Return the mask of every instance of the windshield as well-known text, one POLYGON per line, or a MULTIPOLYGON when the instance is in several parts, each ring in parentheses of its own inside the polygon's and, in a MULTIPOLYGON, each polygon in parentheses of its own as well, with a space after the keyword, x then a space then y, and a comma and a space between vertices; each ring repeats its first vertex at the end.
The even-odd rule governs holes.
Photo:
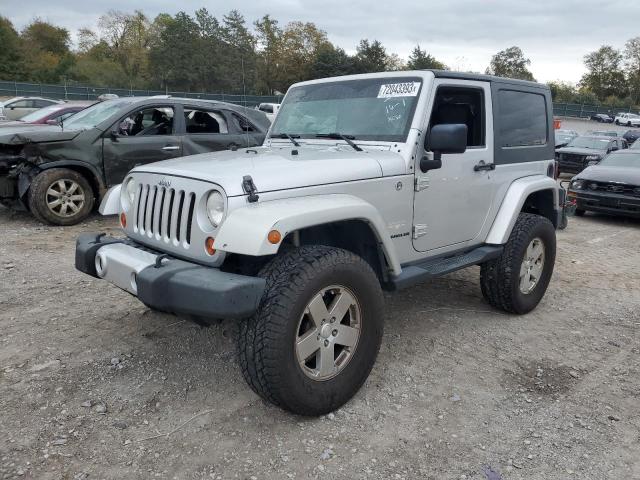
POLYGON ((573 147, 593 149, 600 150, 607 150, 610 141, 606 138, 588 137, 577 137, 568 144, 568 147, 573 147))
POLYGON ((628 151, 623 153, 613 153, 604 158, 599 164, 600 165, 612 166, 621 167, 633 167, 640 168, 640 151, 637 153, 628 153, 628 151))
POLYGON ((110 100, 96 104, 88 108, 77 113, 68 119, 64 124, 65 129, 75 129, 80 130, 93 128, 100 123, 119 111, 122 107, 132 103, 133 99, 119 99, 115 100, 110 100))
POLYGON ((57 105, 53 105, 39 109, 21 118, 20 121, 26 122, 30 122, 37 121, 55 112, 66 107, 59 105, 55 104, 57 105))
POLYGON ((357 140, 373 140, 395 142, 402 142, 406 140, 411 124, 421 86, 421 79, 412 77, 402 78, 395 77, 358 80, 350 80, 313 84, 291 88, 280 107, 276 121, 272 129, 272 137, 284 134, 298 135, 302 138, 313 138, 319 134, 339 133, 357 140))

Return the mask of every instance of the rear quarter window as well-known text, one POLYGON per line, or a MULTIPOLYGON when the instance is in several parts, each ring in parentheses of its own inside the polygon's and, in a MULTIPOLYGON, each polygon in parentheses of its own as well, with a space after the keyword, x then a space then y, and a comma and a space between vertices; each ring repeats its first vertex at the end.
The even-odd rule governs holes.
POLYGON ((498 95, 498 100, 500 116, 498 137, 500 147, 504 148, 538 146, 547 145, 548 119, 546 101, 544 95, 528 92, 524 92, 513 90, 499 90, 498 95))

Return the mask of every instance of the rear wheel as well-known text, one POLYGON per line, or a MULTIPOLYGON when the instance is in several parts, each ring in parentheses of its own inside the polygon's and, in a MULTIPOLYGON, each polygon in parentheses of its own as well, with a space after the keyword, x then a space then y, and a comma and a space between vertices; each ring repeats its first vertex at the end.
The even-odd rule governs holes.
POLYGON ((352 398, 367 378, 375 362, 383 334, 382 294, 377 277, 369 265, 361 258, 347 251, 323 246, 306 246, 275 257, 260 274, 266 281, 266 288, 257 313, 240 326, 239 345, 240 362, 244 377, 253 390, 266 400, 294 413, 304 415, 321 415, 336 409, 352 398))
POLYGON ((549 220, 541 216, 522 212, 518 218, 501 256, 494 260, 481 264, 481 286, 483 295, 488 302, 495 307, 511 313, 524 314, 534 309, 545 294, 554 268, 556 249, 556 240, 554 227, 549 220))
POLYGON ((45 223, 64 226, 77 224, 89 215, 92 210, 94 202, 94 195, 88 180, 81 174, 73 170, 61 168, 46 170, 37 175, 30 186, 28 197, 30 210, 37 219, 45 223))

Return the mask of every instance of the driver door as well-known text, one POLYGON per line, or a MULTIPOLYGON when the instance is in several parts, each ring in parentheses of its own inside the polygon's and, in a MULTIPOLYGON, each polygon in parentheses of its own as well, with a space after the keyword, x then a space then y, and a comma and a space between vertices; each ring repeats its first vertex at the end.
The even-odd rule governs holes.
POLYGON ((114 185, 122 182, 127 173, 136 166, 182 156, 182 147, 181 138, 176 130, 178 126, 174 120, 178 114, 177 110, 179 106, 155 105, 147 105, 130 112, 114 124, 110 132, 105 132, 103 139, 103 161, 107 185, 114 185))
MULTIPOLYGON (((433 125, 450 124, 466 124, 468 128, 467 149, 463 154, 442 154, 442 167, 422 173, 419 166, 421 155, 416 156, 416 185, 414 197, 414 220, 413 245, 417 251, 432 251, 447 247, 462 248, 479 242, 476 238, 482 229, 492 205, 495 187, 493 177, 494 133, 490 82, 461 81, 450 79, 437 79, 434 83, 429 110, 431 116, 424 121, 428 139, 429 130, 433 125)), ((433 153, 427 150, 423 154, 433 159, 433 153)))

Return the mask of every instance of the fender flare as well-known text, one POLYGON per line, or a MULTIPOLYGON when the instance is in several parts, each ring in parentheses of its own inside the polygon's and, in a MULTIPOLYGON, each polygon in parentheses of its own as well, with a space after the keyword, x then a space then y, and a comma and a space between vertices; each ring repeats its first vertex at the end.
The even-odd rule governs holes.
POLYGON ((98 191, 98 196, 102 196, 107 188, 100 173, 96 167, 87 163, 73 160, 60 160, 58 161, 39 163, 28 162, 27 167, 22 170, 18 176, 18 194, 20 198, 24 197, 28 190, 34 178, 43 171, 54 168, 68 168, 79 167, 90 171, 97 183, 98 191))
POLYGON ((100 214, 104 216, 109 215, 116 215, 120 213, 121 209, 121 200, 120 202, 122 184, 117 184, 108 189, 108 191, 104 194, 100 205, 98 210, 100 214))
POLYGON ((225 252, 256 256, 275 255, 281 244, 271 244, 267 239, 268 233, 273 229, 281 233, 283 239, 290 233, 303 228, 347 220, 360 220, 368 224, 376 236, 392 273, 397 276, 402 270, 390 237, 387 232, 386 224, 374 206, 355 196, 343 194, 328 194, 284 199, 254 203, 231 211, 223 223, 215 239, 216 249, 225 252))
POLYGON ((485 243, 501 245, 506 243, 527 198, 531 194, 538 191, 549 190, 553 190, 554 206, 555 211, 559 208, 559 188, 555 180, 549 177, 541 175, 525 177, 516 180, 510 185, 505 195, 489 232, 485 243))

